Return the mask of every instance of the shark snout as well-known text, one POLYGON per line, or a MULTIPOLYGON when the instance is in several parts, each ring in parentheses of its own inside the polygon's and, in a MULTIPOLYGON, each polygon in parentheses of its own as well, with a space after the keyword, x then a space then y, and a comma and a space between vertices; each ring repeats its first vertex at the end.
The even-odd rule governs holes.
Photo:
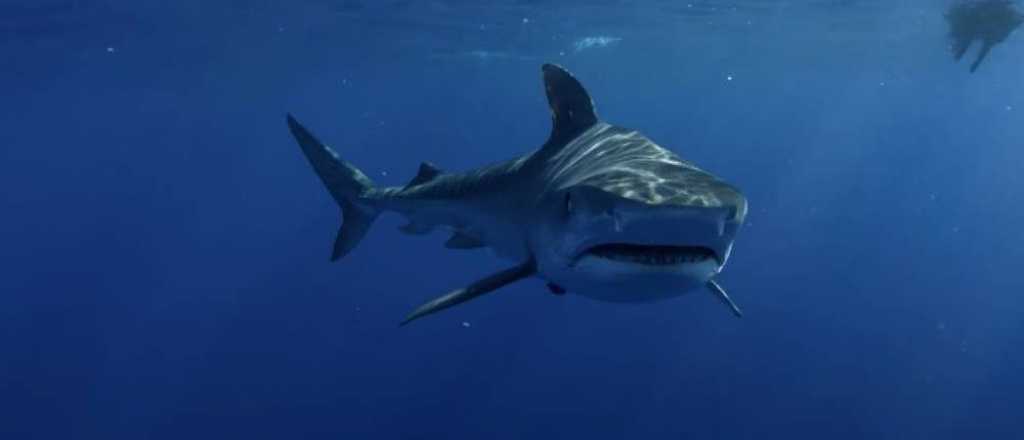
POLYGON ((657 240, 677 240, 697 242, 713 241, 718 237, 734 234, 739 227, 742 219, 737 207, 705 207, 699 206, 677 207, 630 207, 613 207, 611 215, 624 231, 628 229, 629 233, 657 240))
POLYGON ((706 284, 719 273, 729 257, 733 241, 743 215, 733 207, 671 206, 631 203, 624 203, 581 214, 570 222, 566 231, 560 258, 552 261, 542 259, 540 269, 549 280, 571 291, 610 301, 644 301, 673 296, 706 284))
POLYGON ((661 249, 654 252, 665 253, 671 248, 690 250, 696 258, 702 253, 711 254, 719 266, 725 263, 734 237, 741 224, 742 213, 738 213, 736 207, 692 207, 614 206, 588 218, 579 242, 572 253, 575 261, 596 249, 604 249, 611 245, 625 247, 661 249))

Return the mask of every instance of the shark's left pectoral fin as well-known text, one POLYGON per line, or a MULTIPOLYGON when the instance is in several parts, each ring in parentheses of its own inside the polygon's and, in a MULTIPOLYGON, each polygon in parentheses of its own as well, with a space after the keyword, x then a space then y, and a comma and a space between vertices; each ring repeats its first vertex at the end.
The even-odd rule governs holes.
POLYGON ((536 273, 536 266, 532 260, 522 264, 491 275, 475 282, 466 287, 455 290, 445 295, 423 304, 407 316, 399 325, 404 325, 414 320, 465 302, 530 276, 536 273))
POLYGON ((709 280, 706 285, 717 298, 731 309, 734 315, 739 318, 742 318, 743 314, 739 307, 734 303, 723 288, 714 280, 709 280))

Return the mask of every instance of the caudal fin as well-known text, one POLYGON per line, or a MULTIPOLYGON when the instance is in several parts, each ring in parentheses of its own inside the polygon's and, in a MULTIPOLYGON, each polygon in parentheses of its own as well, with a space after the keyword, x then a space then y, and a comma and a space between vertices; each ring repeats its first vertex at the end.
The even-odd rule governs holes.
POLYGON ((334 244, 331 260, 336 260, 348 254, 364 237, 379 213, 367 203, 365 197, 374 184, 366 175, 349 163, 339 158, 335 152, 322 143, 293 117, 289 113, 287 120, 289 128, 308 160, 330 193, 341 207, 343 219, 342 224, 334 244))

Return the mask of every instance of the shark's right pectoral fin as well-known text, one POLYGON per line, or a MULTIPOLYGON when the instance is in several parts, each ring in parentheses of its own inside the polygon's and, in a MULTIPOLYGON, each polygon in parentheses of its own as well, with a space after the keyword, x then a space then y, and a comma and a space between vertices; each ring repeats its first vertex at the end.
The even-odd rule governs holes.
POLYGON ((407 316, 399 325, 404 325, 414 320, 465 302, 530 276, 536 273, 536 266, 532 260, 522 264, 491 275, 475 282, 466 287, 455 290, 445 295, 423 304, 407 316))
POLYGON ((734 315, 739 318, 743 318, 743 314, 739 307, 734 303, 723 288, 714 280, 709 280, 706 285, 718 299, 730 308, 734 315))

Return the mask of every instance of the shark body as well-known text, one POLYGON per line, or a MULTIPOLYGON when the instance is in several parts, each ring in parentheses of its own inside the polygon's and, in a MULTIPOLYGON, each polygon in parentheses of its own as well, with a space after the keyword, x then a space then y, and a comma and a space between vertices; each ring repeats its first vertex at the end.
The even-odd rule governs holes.
POLYGON ((638 132, 602 122, 595 113, 592 99, 580 83, 563 68, 548 63, 541 68, 554 126, 547 142, 535 151, 515 159, 465 172, 449 173, 423 162, 417 175, 405 186, 382 188, 323 144, 289 114, 288 125, 311 164, 342 209, 343 222, 334 246, 332 261, 345 256, 357 245, 380 212, 397 212, 409 220, 400 230, 409 234, 424 234, 441 227, 453 232, 445 246, 454 249, 490 248, 498 255, 517 264, 421 305, 405 319, 404 323, 477 297, 534 275, 545 280, 553 294, 570 292, 608 301, 641 302, 673 297, 698 288, 706 288, 741 317, 739 309, 714 279, 724 266, 747 211, 747 201, 737 189, 661 147, 638 132))
POLYGON ((950 38, 952 42, 951 48, 954 58, 958 61, 962 58, 971 45, 976 41, 981 42, 981 48, 970 68, 971 73, 975 72, 994 46, 1003 42, 1018 27, 1024 22, 1024 17, 1009 0, 963 0, 953 4, 946 14, 946 18, 950 26, 950 38))

